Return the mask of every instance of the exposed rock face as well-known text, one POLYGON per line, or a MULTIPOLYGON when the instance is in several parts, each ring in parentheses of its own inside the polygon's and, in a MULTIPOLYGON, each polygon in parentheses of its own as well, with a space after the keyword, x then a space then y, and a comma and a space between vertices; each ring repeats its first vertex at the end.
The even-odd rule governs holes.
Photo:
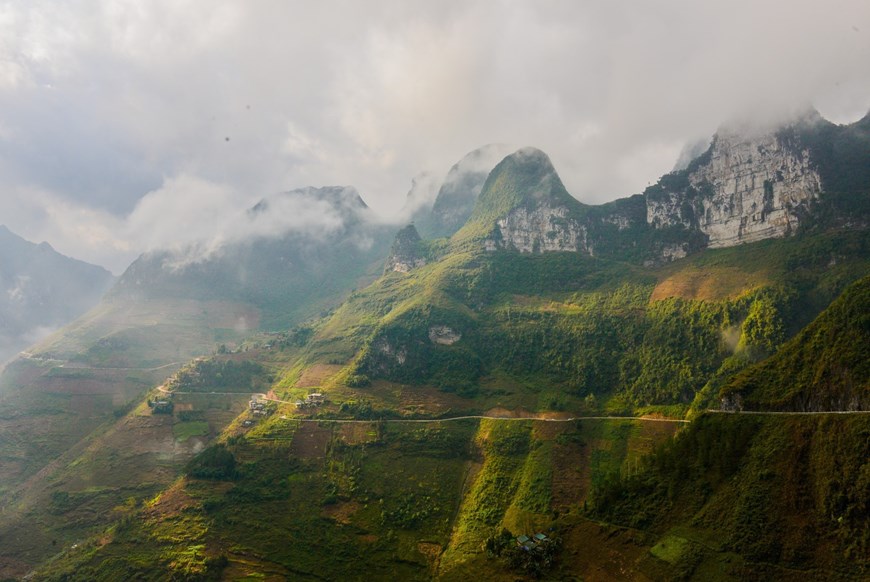
POLYGON ((421 251, 421 238, 414 225, 412 224, 407 226, 398 232, 395 239, 385 266, 385 273, 392 272, 396 272, 407 273, 414 269, 425 265, 426 261, 421 251))
POLYGON ((456 331, 445 325, 434 325, 429 328, 428 332, 428 336, 431 342, 440 345, 452 345, 461 339, 462 335, 460 332, 456 331))
POLYGON ((674 243, 672 244, 667 244, 662 246, 660 250, 662 258, 667 261, 671 261, 683 258, 688 255, 688 245, 680 243, 674 243))
POLYGON ((808 147, 797 151, 785 143, 780 135, 771 133, 752 137, 745 137, 733 132, 719 131, 706 155, 710 160, 688 171, 688 188, 647 196, 647 221, 654 229, 677 225, 699 230, 707 236, 709 248, 723 247, 770 238, 786 236, 794 231, 800 222, 802 213, 821 193, 821 177, 811 162, 811 155, 808 147))
POLYGON ((554 251, 588 252, 585 227, 579 222, 584 206, 569 195, 546 154, 534 148, 524 148, 504 159, 493 171, 488 178, 472 217, 482 223, 493 225, 483 244, 487 250, 509 249, 527 253, 534 253, 554 251))
POLYGON ((486 222, 491 230, 483 243, 487 250, 507 249, 527 253, 566 251, 634 260, 650 265, 680 259, 699 249, 725 247, 794 234, 800 226, 818 224, 820 203, 844 225, 858 228, 862 221, 851 219, 847 203, 833 203, 823 196, 829 191, 846 194, 870 190, 870 117, 849 126, 834 126, 810 110, 787 125, 762 132, 753 127, 721 127, 707 150, 682 168, 666 175, 642 194, 597 206, 586 206, 568 195, 545 154, 528 147, 504 159, 489 175, 471 219, 486 222))
POLYGON ((373 344, 373 348, 387 360, 395 361, 396 364, 401 365, 405 364, 408 356, 407 348, 394 346, 385 338, 381 338, 373 344))
POLYGON ((586 240, 586 229, 570 216, 568 208, 560 205, 553 205, 546 202, 531 209, 523 207, 516 208, 506 216, 496 221, 496 228, 492 238, 485 242, 487 250, 506 248, 526 253, 534 253, 554 251, 587 251, 586 240))

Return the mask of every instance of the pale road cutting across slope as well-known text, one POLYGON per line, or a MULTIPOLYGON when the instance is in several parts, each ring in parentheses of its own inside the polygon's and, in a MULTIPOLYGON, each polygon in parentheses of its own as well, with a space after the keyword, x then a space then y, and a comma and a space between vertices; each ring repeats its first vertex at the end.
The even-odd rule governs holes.
MULTIPOLYGON (((570 422, 584 420, 623 420, 657 422, 682 423, 687 424, 692 420, 642 416, 586 416, 562 418, 544 418, 533 416, 516 416, 464 415, 455 417, 424 419, 334 419, 312 418, 290 418, 286 419, 301 422, 363 423, 381 422, 394 423, 433 423, 475 419, 482 420, 561 422, 570 422)), ((815 415, 838 414, 870 414, 870 411, 829 411, 807 412, 763 411, 741 411, 741 412, 707 409, 707 413, 742 415, 815 415)), ((285 404, 295 404, 291 402, 269 397, 262 393, 236 392, 172 392, 159 385, 158 390, 167 394, 204 394, 227 395, 248 395, 263 400, 285 404)))

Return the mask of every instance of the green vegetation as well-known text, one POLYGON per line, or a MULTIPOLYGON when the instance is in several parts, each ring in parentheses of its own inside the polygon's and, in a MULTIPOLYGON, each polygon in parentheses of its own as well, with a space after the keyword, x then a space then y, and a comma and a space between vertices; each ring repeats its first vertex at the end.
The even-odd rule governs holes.
MULTIPOLYGON (((866 163, 870 150, 870 122, 866 116, 861 121, 848 126, 840 126, 821 119, 781 131, 779 137, 791 148, 798 151, 808 148, 812 151, 813 159, 821 175, 823 187, 828 192, 849 194, 862 192, 868 194, 867 187, 870 182, 870 169, 866 163)), ((867 206, 853 210, 863 211, 866 218, 867 206)))
POLYGON ((183 442, 192 437, 203 436, 208 435, 210 431, 208 422, 204 421, 181 421, 183 422, 178 422, 173 425, 173 434, 178 441, 183 442))
POLYGON ((227 391, 249 391, 254 392, 267 389, 271 381, 264 367, 259 363, 246 359, 237 361, 223 357, 216 357, 208 359, 197 359, 177 372, 168 384, 171 389, 181 391, 204 391, 208 390, 227 391))
POLYGON ((485 460, 480 474, 463 506, 457 533, 463 539, 461 544, 466 546, 473 543, 476 548, 485 537, 484 533, 501 523, 520 482, 520 470, 528 452, 531 423, 514 423, 491 421, 481 421, 481 429, 482 447, 485 460))
POLYGON ((551 568, 562 547, 561 539, 548 537, 541 543, 529 542, 525 545, 518 543, 517 537, 505 528, 500 533, 487 539, 484 546, 488 557, 499 559, 505 567, 517 573, 529 575, 536 579, 547 573, 551 568))
MULTIPOLYGON (((206 431, 204 412, 231 415, 215 392, 277 391, 297 396, 322 387, 334 403, 314 413, 322 417, 393 418, 423 410, 429 415, 499 406, 562 409, 569 413, 684 413, 691 402, 695 414, 718 404, 718 392, 732 377, 775 350, 867 268, 867 239, 860 232, 840 235, 818 234, 705 253, 659 270, 566 253, 532 255, 474 252, 453 247, 425 266, 406 274, 392 273, 361 290, 327 318, 298 328, 246 354, 235 349, 193 363, 177 376, 198 401, 192 412, 175 399, 175 419, 148 417, 167 422, 164 434, 180 438, 206 431), (449 328, 453 344, 437 343, 429 335, 432 327, 449 328), (405 408, 402 403, 417 391, 426 406, 405 408), (702 277, 723 282, 713 293, 697 283, 702 277), (318 365, 332 371, 312 381, 309 372, 318 365)), ((703 508, 705 497, 693 498, 674 483, 674 502, 654 498, 643 510, 621 509, 620 483, 650 472, 639 458, 670 433, 645 433, 629 422, 567 426, 557 435, 539 435, 530 422, 504 422, 489 435, 455 423, 439 427, 373 428, 370 434, 339 434, 329 425, 297 425, 285 409, 243 430, 240 418, 221 442, 187 465, 184 493, 195 500, 189 512, 203 512, 206 532, 175 544, 144 542, 143 551, 122 558, 129 539, 149 539, 157 524, 147 518, 90 557, 63 561, 145 574, 144 562, 169 571, 171 563, 218 563, 225 555, 229 572, 316 572, 311 556, 335 555, 328 567, 336 578, 354 563, 384 574, 395 566, 409 579, 428 578, 432 562, 415 544, 431 542, 441 572, 460 573, 480 561, 483 541, 505 527, 515 532, 550 526, 558 512, 579 511, 591 486, 612 504, 595 505, 617 522, 651 528, 662 521, 678 525, 677 508, 703 508), (175 553, 201 544, 206 549, 192 561, 175 553), (273 540, 308 540, 287 549, 273 540), (252 566, 243 563, 252 552, 259 556, 252 566)), ((744 441, 738 432, 680 452, 688 466, 680 471, 730 500, 729 480, 741 475, 744 441), (724 450, 722 459, 711 456, 694 470, 691 464, 703 446, 724 450)), ((81 498, 83 487, 57 487, 71 496, 50 506, 52 490, 41 497, 59 520, 109 500, 131 494, 122 490, 81 498)), ((706 568, 707 553, 698 560, 695 541, 672 568, 706 568)), ((85 530, 70 528, 59 543, 72 543, 72 536, 97 530, 115 517, 107 510, 85 530)), ((40 410, 65 411, 70 397, 40 396, 40 410)), ((756 553, 731 544, 722 549, 753 560, 756 553)), ((175 475, 170 470, 147 491, 153 493, 175 475)), ((131 384, 139 394, 161 382, 131 384)), ((96 457, 84 457, 81 470, 94 466, 96 457)), ((106 397, 106 413, 112 417, 117 406, 106 397)), ((50 548, 50 530, 38 540, 50 548)), ((59 376, 45 367, 46 383, 59 376)), ((169 465, 181 471, 188 457, 169 465)))
MULTIPOLYGON (((780 567, 847 577, 867 574, 869 428, 863 417, 762 417, 705 413, 721 404, 782 410, 866 407, 870 242, 864 230, 827 231, 842 218, 833 199, 821 199, 822 217, 793 238, 700 253, 661 267, 647 260, 663 243, 680 242, 692 250, 703 243, 681 228, 654 231, 644 226, 644 199, 638 196, 591 209, 570 198, 544 155, 531 150, 506 158, 490 176, 468 223, 450 239, 421 242, 411 226, 398 239, 393 253, 427 261, 407 273, 388 272, 320 318, 300 323, 368 268, 346 244, 335 244, 338 261, 286 293, 270 242, 249 251, 267 253, 266 271, 249 274, 254 306, 226 301, 243 297, 226 269, 195 266, 179 277, 160 275, 152 299, 131 303, 127 314, 110 307, 70 328, 69 336, 51 340, 35 359, 11 366, 0 402, 0 467, 4 499, 3 559, 28 553, 22 570, 39 565, 42 579, 146 579, 345 578, 354 571, 375 579, 487 578, 596 571, 592 561, 626 553, 624 563, 651 579, 775 577, 780 567), (568 206, 569 219, 585 225, 597 254, 486 252, 481 241, 507 211, 544 202, 568 206), (687 415, 695 420, 674 439, 675 425, 654 422, 490 420, 404 424, 391 421, 482 413, 498 415, 687 415), (515 551, 504 532, 554 531, 572 553, 515 551), (165 414, 149 415, 145 401, 163 384, 176 392, 165 414), (327 402, 299 410, 289 403, 314 392, 327 392, 327 402), (248 396, 257 391, 278 396, 261 411, 247 407, 248 396), (291 330, 239 340, 248 329, 292 326, 291 330), (209 300, 181 300, 200 284, 209 300), (607 551, 592 558, 577 550, 587 545, 607 551), (367 422, 339 423, 328 420, 350 417, 367 422), (200 357, 168 376, 195 353, 200 357), (329 270, 349 266, 331 280, 329 270)), ((665 176, 646 196, 690 188, 685 171, 665 176)), ((691 201, 678 211, 691 224, 695 209, 691 201)), ((132 272, 148 279, 145 261, 132 272)), ((303 259, 317 266, 319 252, 303 259)))
MULTIPOLYGON (((596 515, 612 522, 661 532, 677 524, 719 541, 716 551, 737 553, 752 562, 776 564, 795 569, 813 568, 820 553, 828 556, 824 567, 846 576, 855 576, 870 569, 868 528, 866 459, 870 457, 870 421, 865 417, 780 417, 758 418, 719 414, 702 416, 672 442, 666 443, 644 462, 644 470, 634 475, 610 478, 593 491, 596 515)), ((657 550, 670 556, 666 545, 657 550)))
POLYGON ((203 479, 230 479, 236 477, 236 461, 232 452, 223 445, 214 445, 209 447, 199 455, 190 461, 186 467, 186 471, 190 476, 203 479))
POLYGON ((677 564, 691 547, 691 543, 684 538, 672 535, 668 535, 650 549, 650 553, 654 556, 671 564, 677 564))
POLYGON ((721 396, 733 404, 752 409, 797 410, 830 410, 867 409, 870 405, 870 277, 865 277, 851 286, 811 324, 780 349, 775 356, 739 374, 722 389, 721 396))
MULTIPOLYGON (((523 421, 464 421, 426 425, 372 423, 355 425, 295 423, 272 416, 256 434, 230 436, 225 444, 211 445, 187 465, 187 476, 141 507, 132 506, 117 524, 60 556, 39 572, 39 579, 68 580, 128 578, 239 579, 253 575, 342 578, 363 570, 372 579, 428 580, 436 573, 448 575, 467 560, 485 559, 484 542, 514 519, 513 530, 549 531, 554 492, 548 484, 572 476, 577 469, 556 463, 560 455, 576 455, 588 448, 622 456, 606 466, 619 465, 638 443, 632 430, 618 432, 626 442, 614 447, 612 441, 591 442, 591 435, 602 435, 600 422, 561 425, 523 421), (543 479, 538 470, 550 463, 550 477, 543 479), (475 471, 478 455, 483 455, 483 466, 475 471)), ((504 557, 507 570, 536 574, 550 567, 559 550, 559 538, 554 533, 548 555, 504 557)), ((589 482, 580 481, 575 489, 559 490, 578 509, 589 482)), ((69 505, 74 496, 58 495, 57 503, 69 505)))
POLYGON ((652 405, 702 408, 715 405, 716 394, 728 377, 771 354, 867 268, 868 242, 861 233, 819 235, 704 253, 679 265, 656 270, 568 253, 533 255, 455 251, 408 274, 390 273, 367 289, 355 292, 337 312, 319 325, 313 338, 305 347, 304 361, 351 362, 350 372, 341 378, 345 386, 358 389, 378 380, 404 384, 424 384, 472 398, 487 394, 480 389, 492 378, 536 392, 543 387, 563 396, 547 400, 561 408, 572 407, 591 394, 600 402, 621 402, 624 413, 652 405), (725 283, 719 293, 698 293, 680 280, 698 281, 697 274, 725 283), (449 345, 432 340, 435 329, 455 334, 449 345))

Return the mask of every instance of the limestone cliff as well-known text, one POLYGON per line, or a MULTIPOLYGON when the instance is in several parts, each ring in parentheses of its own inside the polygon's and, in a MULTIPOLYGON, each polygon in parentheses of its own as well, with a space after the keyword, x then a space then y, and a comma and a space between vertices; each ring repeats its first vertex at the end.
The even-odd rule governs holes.
MULTIPOLYGON (((655 229, 677 225, 701 231, 707 238, 707 246, 714 248, 788 235, 794 232, 822 191, 821 178, 808 146, 792 139, 788 128, 775 132, 759 133, 723 128, 714 136, 710 149, 683 171, 672 174, 670 180, 664 179, 646 194, 648 223, 655 229)), ((803 118, 798 123, 815 123, 815 119, 803 118)))
POLYGON ((471 220, 483 225, 490 225, 484 244, 488 250, 507 249, 528 253, 559 251, 588 252, 585 228, 581 222, 585 206, 569 195, 546 154, 534 148, 524 148, 506 158, 492 171, 485 184, 473 213, 471 220))
POLYGON ((531 208, 518 207, 504 217, 497 220, 493 236, 485 241, 486 249, 493 250, 500 248, 508 248, 526 253, 556 251, 575 251, 588 252, 586 241, 586 230, 575 218, 571 217, 568 207, 549 201, 544 201, 531 208))
POLYGON ((528 147, 507 157, 489 174, 469 223, 476 223, 488 233, 483 242, 487 250, 507 249, 527 253, 566 251, 619 258, 652 264, 673 261, 704 248, 717 248, 792 235, 799 229, 847 212, 852 217, 839 223, 853 227, 867 222, 863 212, 870 190, 870 122, 867 118, 849 126, 837 126, 826 121, 813 109, 785 125, 764 130, 745 125, 724 126, 716 133, 708 149, 680 170, 667 174, 642 194, 595 207, 582 204, 568 194, 546 154, 528 147))

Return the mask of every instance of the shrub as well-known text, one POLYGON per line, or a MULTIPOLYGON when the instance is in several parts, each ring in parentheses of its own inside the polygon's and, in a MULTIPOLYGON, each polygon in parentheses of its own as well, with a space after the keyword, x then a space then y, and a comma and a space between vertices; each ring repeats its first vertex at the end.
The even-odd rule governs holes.
POLYGON ((202 479, 211 479, 215 480, 232 479, 237 476, 236 467, 236 460, 232 452, 227 449, 225 445, 217 444, 209 447, 190 461, 186 467, 186 472, 189 476, 202 479))

